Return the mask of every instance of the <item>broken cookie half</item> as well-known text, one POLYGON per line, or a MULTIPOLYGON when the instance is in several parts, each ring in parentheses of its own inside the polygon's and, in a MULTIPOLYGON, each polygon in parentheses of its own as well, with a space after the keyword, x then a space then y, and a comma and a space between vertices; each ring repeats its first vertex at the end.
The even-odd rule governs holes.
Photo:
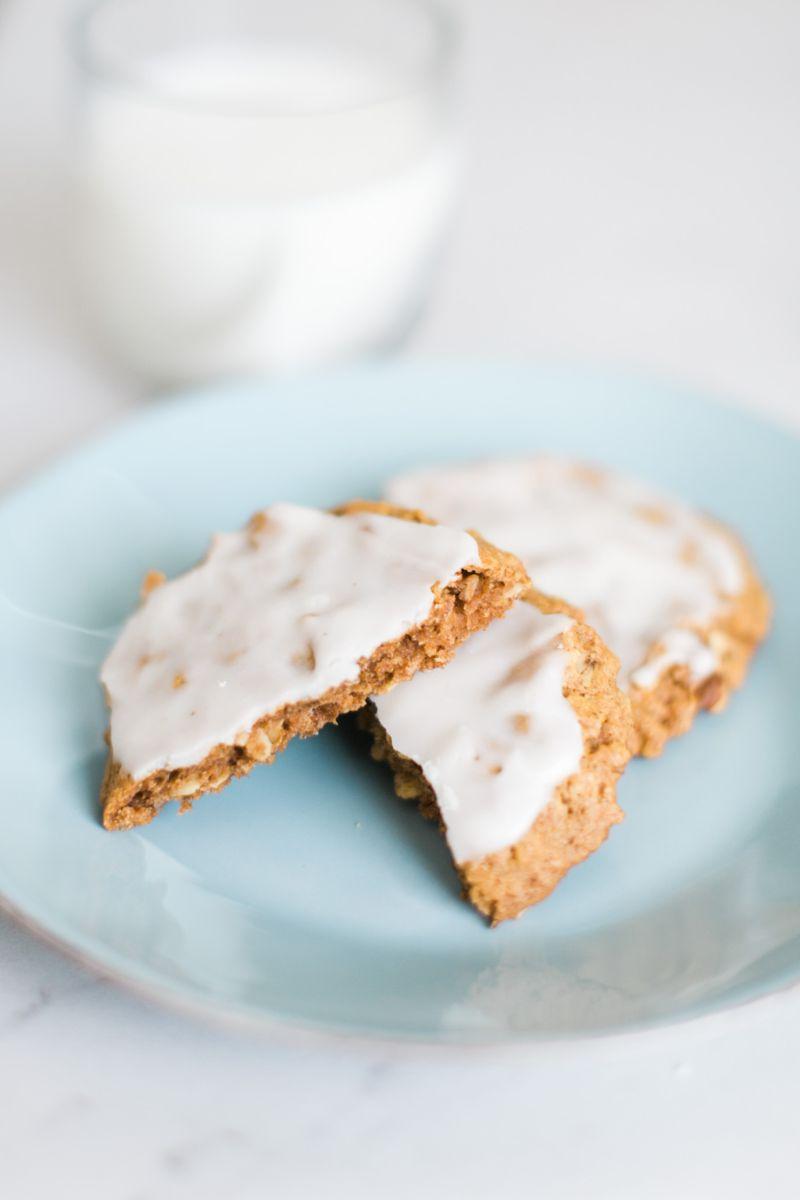
POLYGON ((529 582, 518 559, 463 531, 436 525, 417 512, 356 500, 334 512, 279 503, 257 514, 243 531, 216 536, 203 563, 171 581, 152 575, 139 610, 128 620, 102 668, 101 677, 110 710, 109 757, 101 794, 104 824, 110 829, 127 829, 150 821, 166 802, 179 799, 185 807, 204 792, 217 791, 258 763, 270 762, 294 736, 306 737, 420 670, 444 664, 464 639, 503 614, 529 582))
POLYGON ((387 695, 375 697, 358 721, 373 736, 373 756, 390 765, 399 797, 418 801, 424 814, 440 821, 466 896, 493 924, 515 916, 547 896, 567 871, 597 849, 622 816, 616 801, 616 783, 630 756, 632 722, 629 699, 616 687, 618 662, 594 630, 582 622, 568 606, 531 590, 505 617, 462 645, 444 670, 416 676, 387 695))

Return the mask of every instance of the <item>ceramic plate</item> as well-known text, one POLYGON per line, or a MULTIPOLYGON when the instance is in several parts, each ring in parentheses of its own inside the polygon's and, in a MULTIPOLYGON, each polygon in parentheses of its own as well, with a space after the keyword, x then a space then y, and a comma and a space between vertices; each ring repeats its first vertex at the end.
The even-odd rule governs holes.
POLYGON ((162 997, 220 1012, 316 1028, 442 1040, 497 1040, 610 1032, 683 1019, 752 999, 800 978, 800 831, 797 680, 800 675, 800 441, 751 417, 655 381, 585 372, 509 365, 406 365, 216 390, 154 406, 39 477, 0 506, 0 636, 3 787, 0 796, 0 892, 13 910, 90 963, 162 997), (658 761, 632 763, 619 788, 626 819, 597 854, 572 872, 545 903, 492 932, 463 901, 439 832, 393 795, 388 774, 351 734, 332 728, 197 806, 186 818, 173 805, 142 831, 109 834, 100 827, 97 798, 104 757, 104 707, 95 675, 114 631, 133 605, 145 570, 181 571, 202 555, 210 531, 238 527, 256 507, 281 499, 325 505, 354 496, 376 496, 387 474, 424 461, 537 450, 565 451, 628 470, 713 511, 742 530, 775 595, 777 613, 772 637, 757 658, 748 684, 721 717, 704 717, 658 761))

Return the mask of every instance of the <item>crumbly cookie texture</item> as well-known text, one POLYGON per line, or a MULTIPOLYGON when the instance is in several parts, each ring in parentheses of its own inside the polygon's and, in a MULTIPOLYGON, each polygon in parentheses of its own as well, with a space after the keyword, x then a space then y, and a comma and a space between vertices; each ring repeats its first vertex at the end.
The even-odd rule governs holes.
POLYGON ((634 721, 632 747, 633 753, 646 757, 658 757, 670 739, 689 731, 699 711, 718 713, 725 708, 732 692, 743 684, 753 654, 769 630, 772 608, 770 597, 757 575, 745 548, 730 530, 714 522, 722 536, 728 538, 740 558, 744 583, 740 591, 723 606, 715 620, 695 631, 699 640, 712 652, 714 664, 710 672, 697 682, 684 662, 657 669, 661 647, 657 643, 652 649, 647 662, 657 664, 654 673, 657 677, 651 686, 643 687, 632 681, 629 691, 634 721))
MULTIPOLYGON (((236 737, 216 744, 196 762, 149 771, 144 777, 133 777, 114 754, 113 701, 108 760, 101 792, 104 825, 109 829, 129 829, 149 822, 167 801, 178 800, 184 812, 201 793, 219 791, 234 778, 248 773, 257 763, 270 763, 293 737, 309 737, 344 713, 361 708, 371 694, 381 693, 420 670, 442 666, 464 639, 502 615, 529 583, 520 561, 476 536, 474 560, 457 571, 453 578, 433 584, 428 614, 400 635, 382 643, 357 661, 357 674, 317 694, 287 703, 258 717, 236 737)), ((436 524, 421 513, 382 503, 353 501, 334 511, 338 517, 371 514, 429 526, 436 524)), ((259 537, 269 525, 269 514, 256 514, 249 528, 259 537)), ((162 590, 163 578, 151 572, 144 584, 143 595, 162 590)), ((177 692, 187 684, 181 673, 171 681, 177 692)))
POLYGON ((538 589, 568 598, 620 659, 620 686, 630 695, 635 723, 633 751, 648 757, 659 755, 667 740, 688 730, 700 709, 718 712, 744 677, 753 652, 768 630, 770 599, 744 546, 730 529, 704 514, 633 479, 588 464, 544 456, 424 468, 396 478, 387 485, 387 498, 398 503, 419 503, 437 519, 459 526, 468 524, 519 555, 538 589))
MULTIPOLYGON (((612 827, 623 818, 616 800, 616 784, 631 755, 632 723, 629 699, 615 684, 619 662, 592 628, 584 624, 571 606, 530 589, 524 599, 544 614, 565 614, 572 618, 559 636, 559 648, 566 652, 561 691, 575 714, 579 728, 577 768, 554 788, 551 797, 526 831, 514 843, 470 861, 453 861, 463 886, 463 894, 493 925, 516 916, 545 898, 568 871, 601 845, 612 827)), ((417 802, 424 816, 437 820, 447 836, 447 830, 436 792, 422 765, 397 751, 372 702, 358 715, 358 724, 373 737, 372 756, 391 767, 397 796, 417 802)), ((481 704, 476 705, 475 722, 481 722, 481 704)), ((447 668, 438 678, 446 679, 447 668)))

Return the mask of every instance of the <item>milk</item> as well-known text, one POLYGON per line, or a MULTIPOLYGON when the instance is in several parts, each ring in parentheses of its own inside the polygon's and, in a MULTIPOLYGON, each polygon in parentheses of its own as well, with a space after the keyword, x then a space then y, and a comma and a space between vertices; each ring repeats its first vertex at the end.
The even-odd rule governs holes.
POLYGON ((146 61, 133 86, 95 81, 87 98, 80 192, 84 261, 97 315, 117 354, 136 370, 163 381, 295 368, 378 347, 399 334, 419 305, 449 215, 454 181, 454 151, 443 129, 438 97, 424 86, 411 93, 392 81, 389 67, 336 51, 233 43, 180 51, 146 61))

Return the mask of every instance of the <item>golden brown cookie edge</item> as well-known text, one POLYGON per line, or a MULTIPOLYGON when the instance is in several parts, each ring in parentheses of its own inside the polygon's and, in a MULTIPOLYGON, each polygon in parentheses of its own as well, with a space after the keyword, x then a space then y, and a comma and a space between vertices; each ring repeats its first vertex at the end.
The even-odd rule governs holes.
MULTIPOLYGON (((612 826, 623 819, 616 798, 616 784, 630 758, 633 728, 629 700, 616 684, 618 661, 596 632, 577 617, 575 608, 530 588, 524 599, 546 613, 562 612, 572 617, 574 623, 561 637, 570 658, 563 689, 578 717, 585 742, 579 770, 561 784, 524 837, 513 845, 473 862, 454 864, 461 880, 465 897, 494 924, 516 916, 546 897, 570 869, 603 844, 612 826)), ((397 752, 371 704, 359 714, 359 724, 373 737, 372 757, 387 764, 393 773, 395 790, 401 798, 415 800, 425 816, 442 823, 434 790, 418 764, 397 752)))
MULTIPOLYGON (((689 731, 697 715, 702 711, 717 713, 724 709, 732 692, 741 686, 755 651, 768 633, 772 610, 770 596, 758 575, 749 552, 738 536, 720 521, 707 516, 703 519, 733 545, 741 562, 745 580, 744 588, 726 603, 714 620, 697 633, 714 650, 719 662, 718 670, 698 682, 693 682, 685 665, 679 664, 666 668, 653 688, 646 689, 630 686, 630 696, 634 721, 633 753, 650 758, 659 756, 668 741, 689 731)), ((658 644, 651 648, 650 658, 658 653, 658 644)))
MULTIPOLYGON (((288 705, 257 720, 243 745, 218 744, 201 762, 188 767, 157 771, 141 780, 134 780, 114 759, 111 745, 100 795, 104 826, 109 830, 128 829, 149 823, 164 804, 177 799, 186 812, 203 793, 220 791, 233 779, 247 774, 259 763, 270 763, 295 736, 310 737, 345 713, 361 709, 370 695, 384 692, 419 670, 440 666, 448 661, 461 641, 503 614, 530 582, 518 558, 477 537, 481 563, 461 572, 451 584, 435 590, 430 614, 426 620, 399 639, 383 644, 361 663, 358 680, 329 689, 320 697, 288 705)), ((362 510, 435 525, 425 514, 378 502, 356 500, 333 510, 338 516, 362 510)))

